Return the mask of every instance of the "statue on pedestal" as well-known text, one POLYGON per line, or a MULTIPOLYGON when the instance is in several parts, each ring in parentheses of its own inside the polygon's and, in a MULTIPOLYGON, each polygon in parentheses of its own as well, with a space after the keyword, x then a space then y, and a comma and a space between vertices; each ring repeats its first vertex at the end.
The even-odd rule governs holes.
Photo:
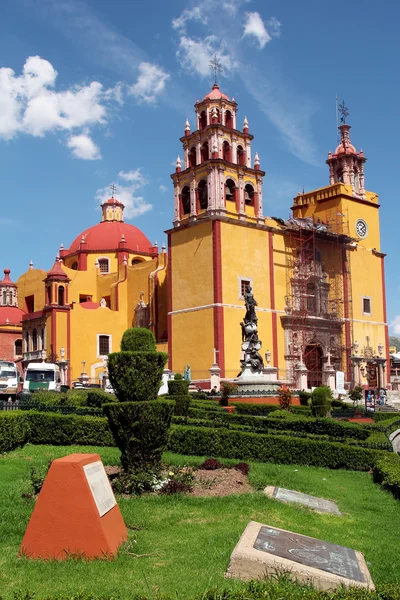
POLYGON ((240 324, 242 331, 242 349, 244 356, 241 362, 242 369, 241 376, 247 371, 246 375, 260 375, 264 366, 263 359, 259 352, 263 343, 258 339, 258 329, 257 325, 258 321, 255 310, 257 303, 254 297, 252 289, 249 284, 244 295, 246 313, 244 319, 240 324))

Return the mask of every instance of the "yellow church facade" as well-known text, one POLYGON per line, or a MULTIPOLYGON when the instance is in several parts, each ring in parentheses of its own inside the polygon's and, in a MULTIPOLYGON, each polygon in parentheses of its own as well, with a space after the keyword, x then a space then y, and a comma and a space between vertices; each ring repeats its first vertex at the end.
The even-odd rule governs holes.
POLYGON ((212 364, 217 363, 222 378, 235 379, 240 368, 244 293, 249 285, 257 302, 258 332, 267 364, 276 368, 279 379, 297 387, 311 387, 324 383, 332 385, 338 372, 349 387, 356 384, 386 387, 387 376, 385 369, 389 349, 385 293, 384 260, 380 245, 378 196, 364 188, 364 153, 357 151, 350 141, 350 126, 345 123, 340 127, 341 141, 333 154, 328 153, 329 183, 326 187, 298 195, 293 201, 292 218, 286 220, 265 216, 263 208, 263 173, 258 155, 252 151, 253 140, 246 116, 240 129, 237 124, 237 104, 214 85, 212 91, 195 104, 196 128, 192 133, 187 120, 182 140, 183 160, 178 157, 172 178, 174 189, 174 214, 172 227, 168 231, 168 250, 153 246, 140 230, 124 222, 123 205, 112 197, 102 205, 102 222, 82 232, 68 248, 62 248, 50 272, 30 268, 18 281, 19 305, 26 313, 23 318, 24 364, 43 357, 68 360, 68 383, 84 375, 94 382, 101 379, 109 352, 118 350, 123 331, 130 326, 146 326, 154 332, 159 348, 169 350, 169 369, 179 373, 190 363, 192 379, 207 388, 212 364))

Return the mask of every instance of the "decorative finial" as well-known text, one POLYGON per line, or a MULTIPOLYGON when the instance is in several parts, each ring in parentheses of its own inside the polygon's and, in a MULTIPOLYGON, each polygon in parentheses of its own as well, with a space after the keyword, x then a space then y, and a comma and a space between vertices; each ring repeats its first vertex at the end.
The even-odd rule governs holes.
POLYGON ((185 126, 185 131, 189 131, 190 133, 190 124, 188 119, 186 119, 185 126))
POLYGON ((211 115, 213 120, 216 119, 218 119, 218 112, 216 107, 214 106, 212 110, 212 111, 211 115))
POLYGON ((166 251, 166 246, 164 242, 162 245, 162 253, 165 253, 166 251))
POLYGON ((340 105, 339 105, 338 109, 341 115, 342 115, 340 120, 342 124, 345 124, 346 123, 346 119, 349 115, 350 114, 347 107, 345 106, 344 99, 340 105))
POLYGON ((181 169, 181 160, 179 154, 176 160, 176 171, 180 171, 181 169))
POLYGON ((256 151, 254 158, 254 167, 259 167, 260 165, 260 161, 258 153, 256 151))
POLYGON ((114 197, 114 193, 115 193, 117 188, 116 187, 114 183, 112 183, 110 187, 111 192, 112 196, 113 199, 114 197))
POLYGON ((155 240, 154 247, 158 248, 158 242, 156 241, 155 240))
POLYGON ((30 270, 34 269, 33 261, 31 259, 29 263, 29 268, 30 270))
POLYGON ((217 58, 217 54, 215 54, 213 59, 209 62, 209 66, 213 69, 214 73, 214 85, 218 85, 217 80, 218 76, 219 75, 217 74, 222 72, 222 67, 221 63, 219 63, 217 58))
POLYGON ((62 242, 60 245, 60 250, 63 250, 64 248, 64 246, 62 242))
POLYGON ((248 130, 249 125, 248 122, 247 118, 245 115, 243 122, 243 130, 248 130))

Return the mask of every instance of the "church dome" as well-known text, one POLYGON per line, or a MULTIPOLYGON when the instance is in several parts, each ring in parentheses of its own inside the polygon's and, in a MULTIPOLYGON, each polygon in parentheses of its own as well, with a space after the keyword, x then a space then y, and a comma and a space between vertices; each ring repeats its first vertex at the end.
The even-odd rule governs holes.
POLYGON ((85 242, 87 250, 98 251, 114 250, 118 248, 122 237, 124 236, 126 244, 125 249, 137 252, 149 252, 152 246, 151 242, 148 239, 138 228, 122 221, 103 221, 90 227, 77 236, 70 246, 68 253, 73 253, 78 251, 82 240, 85 242))
POLYGON ((24 311, 15 306, 0 306, 0 325, 10 324, 11 325, 21 325, 23 315, 25 314, 24 311))
POLYGON ((221 100, 221 99, 229 101, 229 97, 225 94, 220 91, 218 84, 215 83, 212 88, 211 92, 210 92, 203 98, 203 102, 207 100, 221 100))
POLYGON ((135 252, 148 253, 151 251, 152 245, 146 236, 136 227, 130 224, 124 223, 124 204, 113 197, 105 201, 101 204, 102 212, 102 221, 99 223, 88 228, 78 235, 72 243, 69 249, 62 253, 63 257, 73 254, 80 250, 82 242, 85 244, 85 250, 91 251, 102 252, 109 250, 113 251, 121 247, 121 242, 126 250, 135 252))
POLYGON ((334 154, 336 155, 345 154, 357 154, 357 151, 353 144, 349 143, 345 145, 341 142, 337 147, 334 154))

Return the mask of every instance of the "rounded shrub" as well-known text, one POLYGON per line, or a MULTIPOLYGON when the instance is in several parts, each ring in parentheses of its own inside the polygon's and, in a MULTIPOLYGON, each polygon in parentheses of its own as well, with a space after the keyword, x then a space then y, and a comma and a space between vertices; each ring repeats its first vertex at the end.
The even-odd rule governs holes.
POLYGON ((111 353, 108 358, 108 363, 109 379, 117 397, 120 402, 134 402, 147 401, 156 399, 161 385, 162 375, 168 356, 166 353, 154 352, 142 352, 125 351, 117 353, 111 353))
POLYGON ((126 352, 156 352, 156 341, 154 335, 149 329, 143 328, 130 328, 124 332, 121 342, 121 351, 126 352))
POLYGON ((319 386, 312 391, 311 401, 311 405, 313 416, 318 417, 326 417, 331 410, 332 394, 331 389, 326 386, 319 386))

